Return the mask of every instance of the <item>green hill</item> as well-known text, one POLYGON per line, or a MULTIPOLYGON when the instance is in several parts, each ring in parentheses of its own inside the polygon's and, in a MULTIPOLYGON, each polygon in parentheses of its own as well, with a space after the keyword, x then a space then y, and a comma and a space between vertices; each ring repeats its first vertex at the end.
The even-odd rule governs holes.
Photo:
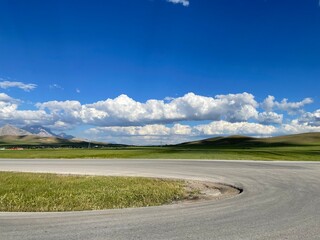
POLYGON ((28 135, 18 136, 6 135, 4 136, 0 136, 0 147, 11 148, 15 147, 34 148, 45 148, 68 147, 80 148, 97 147, 102 147, 119 146, 123 146, 123 145, 103 143, 99 142, 90 142, 82 140, 76 139, 72 139, 70 140, 61 138, 53 137, 43 137, 35 135, 28 135))
POLYGON ((231 148, 256 147, 270 147, 293 146, 320 146, 320 132, 314 133, 307 133, 290 135, 273 137, 267 138, 257 138, 235 135, 237 136, 221 137, 209 138, 207 139, 179 144, 176 146, 203 147, 215 147, 217 148, 222 147, 227 148, 231 148))

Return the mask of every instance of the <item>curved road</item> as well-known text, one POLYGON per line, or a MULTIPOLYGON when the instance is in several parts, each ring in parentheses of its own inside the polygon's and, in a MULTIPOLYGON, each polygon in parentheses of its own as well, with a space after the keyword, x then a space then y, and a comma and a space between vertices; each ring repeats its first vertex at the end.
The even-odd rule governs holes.
POLYGON ((227 183, 244 188, 244 193, 229 199, 144 208, 80 212, 54 213, 0 213, 0 239, 8 240, 37 239, 78 239, 149 239, 213 239, 217 240, 236 239, 263 239, 267 240, 284 239, 297 240, 320 239, 320 163, 276 162, 227 161, 160 160, 0 160, 0 171, 23 171, 69 173, 109 175, 131 175, 165 177, 196 179, 227 183))

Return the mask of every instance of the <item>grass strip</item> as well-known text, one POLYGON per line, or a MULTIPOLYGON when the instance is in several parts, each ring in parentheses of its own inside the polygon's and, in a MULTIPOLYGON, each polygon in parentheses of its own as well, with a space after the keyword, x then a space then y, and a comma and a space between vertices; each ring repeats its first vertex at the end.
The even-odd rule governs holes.
POLYGON ((176 180, 158 179, 138 177, 113 177, 91 176, 65 175, 29 173, 0 172, 0 211, 21 212, 40 212, 63 211, 95 210, 134 207, 154 206, 171 203, 173 201, 182 199, 186 197, 185 182, 176 180))
POLYGON ((211 159, 254 160, 289 160, 312 161, 320 161, 320 146, 303 146, 281 147, 269 147, 233 148, 211 148, 187 147, 183 147, 132 147, 116 149, 29 149, 18 151, 8 150, 0 151, 0 158, 14 158, 12 159, 27 158, 33 159, 42 158, 47 158, 56 159, 63 158, 67 159, 82 158, 98 158, 103 159, 118 158, 153 159, 211 159))

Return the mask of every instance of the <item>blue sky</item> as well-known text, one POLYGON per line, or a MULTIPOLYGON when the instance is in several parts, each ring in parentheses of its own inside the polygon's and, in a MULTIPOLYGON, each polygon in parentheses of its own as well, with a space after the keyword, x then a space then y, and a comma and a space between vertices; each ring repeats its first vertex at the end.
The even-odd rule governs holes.
POLYGON ((240 134, 266 136, 311 131, 320 131, 320 6, 317 0, 175 0, 169 1, 165 0, 53 1, 9 1, 0 1, 0 107, 0 124, 11 124, 21 126, 28 124, 40 124, 58 131, 65 131, 81 137, 105 141, 132 143, 144 143, 175 142, 218 135, 240 134))

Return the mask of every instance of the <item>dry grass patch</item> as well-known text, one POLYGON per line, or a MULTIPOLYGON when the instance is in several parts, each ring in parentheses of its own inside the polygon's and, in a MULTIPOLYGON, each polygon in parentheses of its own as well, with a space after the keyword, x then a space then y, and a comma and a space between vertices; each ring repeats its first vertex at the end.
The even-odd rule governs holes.
POLYGON ((31 212, 60 211, 69 211, 92 210, 120 208, 150 206, 154 206, 171 203, 171 202, 183 199, 188 195, 185 188, 187 182, 174 180, 145 178, 139 177, 117 177, 83 176, 48 174, 22 173, 0 172, 0 211, 31 212))

